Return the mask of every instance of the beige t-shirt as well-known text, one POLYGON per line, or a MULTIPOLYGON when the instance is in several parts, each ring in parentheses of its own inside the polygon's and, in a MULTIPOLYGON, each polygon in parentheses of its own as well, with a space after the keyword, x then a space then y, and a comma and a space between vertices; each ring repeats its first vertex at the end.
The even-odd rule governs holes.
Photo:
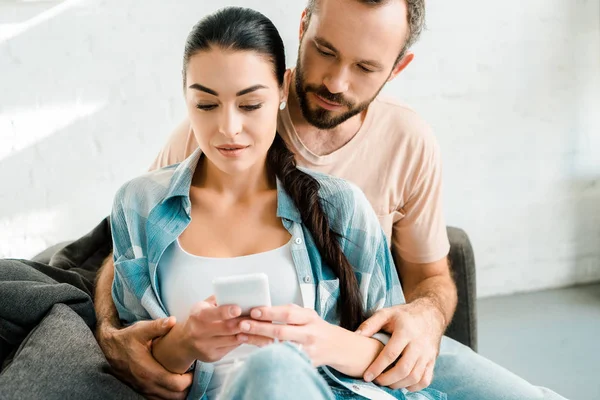
MULTIPOLYGON (((427 263, 437 261, 445 257, 450 249, 443 214, 441 160, 438 144, 429 127, 415 112, 393 100, 378 96, 369 107, 361 128, 351 141, 333 153, 323 156, 312 153, 302 142, 295 131, 287 108, 279 113, 278 131, 296 155, 297 165, 346 179, 362 189, 375 211, 391 246, 395 260, 399 256, 404 260, 415 263, 427 263)), ((188 125, 185 121, 173 134, 152 165, 151 170, 183 161, 199 146, 188 125)))

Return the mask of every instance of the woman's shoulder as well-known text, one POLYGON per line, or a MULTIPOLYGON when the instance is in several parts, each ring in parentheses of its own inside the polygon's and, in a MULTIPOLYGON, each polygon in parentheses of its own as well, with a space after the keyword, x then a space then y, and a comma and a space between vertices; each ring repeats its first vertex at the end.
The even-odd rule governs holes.
POLYGON ((173 177, 178 164, 175 164, 145 173, 128 181, 119 188, 115 197, 115 205, 119 204, 122 208, 133 209, 142 214, 148 214, 155 206, 163 201, 168 195, 173 177))

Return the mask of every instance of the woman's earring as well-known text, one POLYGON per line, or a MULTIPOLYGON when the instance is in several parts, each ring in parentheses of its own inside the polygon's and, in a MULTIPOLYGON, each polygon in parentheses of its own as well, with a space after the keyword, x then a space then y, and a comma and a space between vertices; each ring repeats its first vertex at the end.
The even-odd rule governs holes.
POLYGON ((280 110, 284 110, 287 104, 285 100, 283 101, 281 101, 279 108, 280 110))

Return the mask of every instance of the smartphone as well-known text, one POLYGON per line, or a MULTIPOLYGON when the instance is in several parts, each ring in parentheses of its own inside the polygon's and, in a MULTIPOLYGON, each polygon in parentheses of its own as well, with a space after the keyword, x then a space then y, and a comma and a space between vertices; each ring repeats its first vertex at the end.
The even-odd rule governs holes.
POLYGON ((255 273, 251 274, 239 275, 215 278, 212 282, 213 291, 218 306, 230 304, 240 306, 242 312, 242 316, 248 316, 252 308, 263 306, 271 306, 271 301, 268 277, 265 273, 255 273))

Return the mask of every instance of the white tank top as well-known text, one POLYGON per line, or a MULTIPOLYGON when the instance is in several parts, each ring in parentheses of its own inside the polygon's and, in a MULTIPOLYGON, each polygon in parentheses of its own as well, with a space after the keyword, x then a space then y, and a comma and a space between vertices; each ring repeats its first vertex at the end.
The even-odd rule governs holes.
MULTIPOLYGON (((186 320, 192 305, 209 297, 213 294, 212 287, 213 278, 261 272, 267 274, 269 281, 271 301, 273 306, 293 303, 302 306, 302 299, 296 270, 291 253, 291 241, 279 248, 265 252, 246 256, 230 258, 215 258, 192 255, 184 250, 176 239, 165 251, 159 262, 158 269, 158 285, 163 303, 167 310, 168 314, 176 316, 178 322, 182 322, 186 320)), ((217 396, 234 365, 242 361, 258 347, 252 345, 242 344, 219 361, 214 363, 215 370, 207 391, 208 398, 213 398, 217 396)))

